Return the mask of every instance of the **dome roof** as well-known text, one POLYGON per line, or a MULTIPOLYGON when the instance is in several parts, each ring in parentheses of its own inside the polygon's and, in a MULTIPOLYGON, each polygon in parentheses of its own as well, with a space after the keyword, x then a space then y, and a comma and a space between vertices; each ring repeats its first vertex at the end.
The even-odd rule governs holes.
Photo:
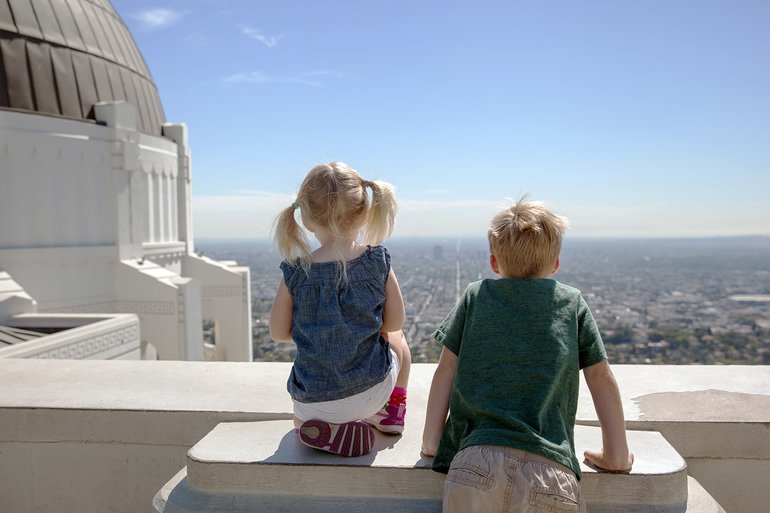
POLYGON ((159 135, 165 118, 157 90, 144 60, 127 28, 115 11, 108 0, 0 0, 0 109, 11 109, 76 119, 94 119, 94 103, 102 101, 126 100, 136 107, 138 129, 142 132, 159 135))

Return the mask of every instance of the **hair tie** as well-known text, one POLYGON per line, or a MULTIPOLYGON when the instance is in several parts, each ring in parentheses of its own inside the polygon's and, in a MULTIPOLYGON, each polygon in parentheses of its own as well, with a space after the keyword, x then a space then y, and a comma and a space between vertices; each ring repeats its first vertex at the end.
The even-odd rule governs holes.
POLYGON ((291 206, 295 209, 299 208, 299 204, 295 201, 296 202, 292 202, 291 206))
POLYGON ((368 187, 372 188, 373 184, 371 181, 367 180, 363 180, 362 183, 362 187, 368 187))

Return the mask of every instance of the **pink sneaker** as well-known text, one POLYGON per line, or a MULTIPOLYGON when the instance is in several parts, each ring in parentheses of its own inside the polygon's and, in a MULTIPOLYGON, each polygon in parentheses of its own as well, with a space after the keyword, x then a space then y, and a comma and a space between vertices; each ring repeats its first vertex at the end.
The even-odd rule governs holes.
POLYGON ((364 421, 382 432, 392 434, 401 434, 404 429, 405 416, 406 412, 406 407, 405 403, 391 404, 389 403, 384 406, 373 416, 366 419, 364 421))
POLYGON ((303 423, 299 429, 299 436, 301 443, 312 448, 348 457, 355 457, 369 454, 374 444, 374 432, 367 424, 361 421, 356 421, 338 424, 312 419, 303 423))

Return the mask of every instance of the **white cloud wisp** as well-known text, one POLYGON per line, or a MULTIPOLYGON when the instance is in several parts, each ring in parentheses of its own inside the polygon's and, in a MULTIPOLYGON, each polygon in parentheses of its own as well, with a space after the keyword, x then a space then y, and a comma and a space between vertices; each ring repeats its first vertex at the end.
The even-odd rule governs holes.
POLYGON ((250 38, 260 42, 269 48, 277 46, 278 42, 286 36, 282 35, 272 36, 261 33, 263 32, 259 29, 255 29, 247 26, 241 28, 242 34, 250 38))
POLYGON ((157 8, 141 11, 132 16, 142 24, 142 26, 147 29, 157 29, 164 28, 173 24, 186 14, 181 11, 176 11, 164 8, 157 8))
POLYGON ((316 71, 303 72, 292 75, 272 75, 259 71, 244 72, 238 73, 225 77, 224 81, 228 83, 243 84, 254 84, 259 85, 275 83, 292 84, 302 85, 316 87, 324 87, 324 83, 318 78, 341 76, 337 72, 325 70, 318 70, 316 71))

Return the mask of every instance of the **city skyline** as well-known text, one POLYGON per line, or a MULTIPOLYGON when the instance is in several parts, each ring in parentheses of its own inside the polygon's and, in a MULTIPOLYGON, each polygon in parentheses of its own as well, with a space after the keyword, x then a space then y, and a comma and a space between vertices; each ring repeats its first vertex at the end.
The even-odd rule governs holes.
POLYGON ((752 1, 621 4, 604 2, 543 4, 510 2, 458 3, 259 3, 231 0, 168 1, 118 0, 112 2, 131 30, 153 74, 169 121, 188 123, 193 162, 193 215, 198 238, 267 238, 275 214, 293 200, 293 194, 307 170, 316 163, 339 159, 358 169, 366 179, 386 179, 397 187, 401 207, 394 236, 482 236, 493 213, 525 192, 571 220, 570 237, 697 237, 769 233, 770 153, 766 150, 770 126, 770 57, 770 4, 752 1))
MULTIPOLYGON (((594 240, 564 241, 560 271, 553 278, 581 290, 595 317, 612 363, 692 364, 697 363, 767 364, 770 360, 770 310, 770 237, 735 237, 726 243, 721 239, 681 240, 594 240)), ((422 239, 389 243, 393 268, 398 278, 405 302, 406 317, 403 329, 410 344, 414 362, 436 362, 441 347, 431 336, 470 282, 486 278, 494 278, 483 239, 422 239)), ((271 339, 268 330, 269 316, 277 282, 281 280, 280 257, 268 241, 202 241, 197 247, 215 259, 235 260, 251 269, 254 357, 258 359, 292 361, 296 351, 294 343, 277 343, 271 339)), ((208 338, 213 336, 213 323, 205 323, 208 338)))

